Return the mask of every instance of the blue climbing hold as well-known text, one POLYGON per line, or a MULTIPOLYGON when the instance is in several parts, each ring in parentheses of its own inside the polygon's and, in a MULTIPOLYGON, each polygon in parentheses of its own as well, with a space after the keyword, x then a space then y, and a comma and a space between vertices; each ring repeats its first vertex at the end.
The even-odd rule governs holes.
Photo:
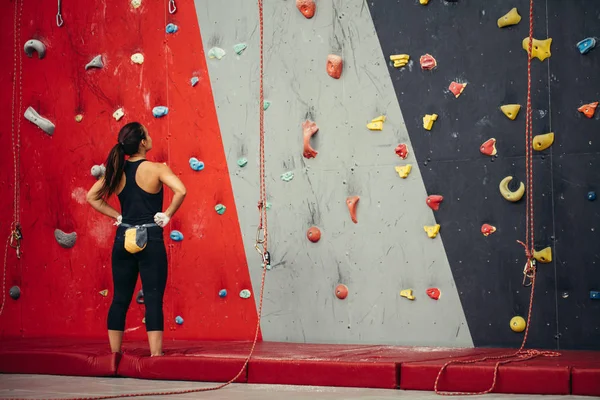
POLYGON ((199 81, 199 78, 194 76, 195 77, 192 77, 190 81, 191 81, 191 84, 193 87, 196 86, 199 81))
POLYGON ((594 201, 596 198, 596 193, 594 191, 590 191, 589 193, 588 191, 587 197, 589 201, 594 201))
POLYGON ((191 157, 189 160, 190 167, 194 170, 196 171, 200 171, 203 170, 205 165, 204 164, 202 161, 200 161, 194 157, 191 157))
POLYGON ((596 38, 592 37, 588 37, 580 41, 576 45, 581 54, 585 54, 595 47, 596 43, 596 38))
POLYGON ((600 292, 598 291, 590 291, 590 299, 599 299, 600 301, 600 292))
POLYGON ((219 297, 224 298, 227 296, 227 290, 223 289, 219 291, 219 297))
POLYGON ((180 231, 174 230, 170 232, 170 238, 175 241, 182 241, 184 238, 183 234, 180 231))
POLYGON ((178 26, 172 23, 169 23, 166 27, 166 32, 170 34, 174 33, 178 31, 178 26))
POLYGON ((181 316, 177 316, 175 319, 175 321, 178 325, 182 325, 184 321, 182 317, 181 316))
POLYGON ((215 207, 215 211, 220 215, 223 215, 225 213, 226 209, 226 207, 225 206, 221 204, 217 204, 215 207))
POLYGON ((168 107, 162 106, 157 106, 155 107, 154 107, 152 112, 153 112, 154 117, 159 118, 168 114, 168 107))

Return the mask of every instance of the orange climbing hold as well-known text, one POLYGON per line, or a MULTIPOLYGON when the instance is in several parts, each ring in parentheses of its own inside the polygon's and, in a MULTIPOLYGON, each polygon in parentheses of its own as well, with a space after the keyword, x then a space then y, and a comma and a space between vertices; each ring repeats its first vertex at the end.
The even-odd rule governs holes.
POLYGON ((599 103, 600 102, 592 102, 594 103, 585 104, 578 108, 578 111, 582 113, 588 118, 592 118, 599 103))
POLYGON ((316 5, 314 0, 296 0, 296 5, 298 9, 307 19, 311 19, 314 15, 316 10, 316 5))
POLYGON ((343 66, 343 62, 341 57, 337 55, 331 55, 331 53, 328 57, 327 62, 327 72, 331 77, 335 79, 339 79, 341 77, 343 66))
POLYGON ((425 70, 431 70, 433 69, 437 66, 437 62, 434 57, 429 54, 426 54, 420 57, 420 64, 422 69, 425 70))
POLYGON ((338 284, 335 290, 336 297, 340 299, 344 299, 346 298, 348 294, 348 290, 347 286, 343 284, 338 284))
POLYGON ((316 157, 316 155, 319 153, 313 149, 310 144, 310 140, 313 135, 317 133, 319 129, 315 122, 307 120, 302 124, 303 132, 303 156, 308 159, 316 157))
POLYGON ((408 155, 408 151, 407 146, 406 144, 400 144, 395 148, 395 152, 400 158, 405 159, 406 159, 408 155))
POLYGON ((496 144, 496 140, 495 138, 491 138, 485 142, 480 146, 480 152, 484 154, 489 156, 493 156, 497 154, 496 144))
POLYGON ((437 300, 440 298, 441 294, 440 290, 437 288, 430 288, 426 290, 426 294, 431 298, 435 300, 437 300))
POLYGON ((358 196, 352 196, 347 198, 346 203, 350 213, 351 218, 354 223, 357 223, 357 218, 356 213, 357 205, 359 201, 360 197, 358 196))
POLYGON ((450 85, 449 88, 449 89, 455 96, 457 99, 464 90, 467 84, 468 83, 458 83, 453 81, 450 85))
POLYGON ((443 200, 443 196, 439 195, 431 195, 427 197, 426 202, 429 207, 435 211, 439 210, 440 204, 443 200))
POLYGON ((314 243, 318 242, 320 240, 321 236, 321 231, 316 227, 311 227, 307 232, 307 236, 308 240, 314 243))

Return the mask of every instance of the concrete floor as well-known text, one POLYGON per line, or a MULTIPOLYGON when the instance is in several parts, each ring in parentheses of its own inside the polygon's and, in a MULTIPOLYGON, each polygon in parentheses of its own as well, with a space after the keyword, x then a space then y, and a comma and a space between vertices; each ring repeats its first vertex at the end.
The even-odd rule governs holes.
MULTIPOLYGON (((69 398, 136 393, 147 393, 161 391, 172 391, 215 386, 211 384, 192 382, 143 380, 120 378, 95 378, 40 375, 14 375, 0 374, 0 399, 12 398, 31 399, 48 399, 69 398)), ((359 399, 364 400, 405 398, 419 400, 439 399, 443 397, 431 392, 367 389, 321 387, 272 385, 233 384, 219 390, 207 392, 167 396, 150 396, 138 397, 143 400, 187 399, 256 400, 290 400, 307 399, 314 400, 337 399, 359 399)), ((570 396, 537 396, 515 395, 487 395, 485 396, 469 396, 474 398, 519 400, 526 399, 553 400, 590 399, 592 397, 570 396)))

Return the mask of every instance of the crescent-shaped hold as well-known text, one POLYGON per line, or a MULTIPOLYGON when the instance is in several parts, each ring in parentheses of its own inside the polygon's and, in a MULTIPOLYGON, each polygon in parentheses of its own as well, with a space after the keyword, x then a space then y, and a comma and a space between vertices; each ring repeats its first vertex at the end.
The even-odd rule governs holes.
POLYGON ((44 44, 40 41, 36 39, 31 39, 26 42, 24 46, 24 50, 26 54, 28 57, 32 57, 34 51, 38 53, 38 55, 39 59, 43 59, 45 56, 46 52, 46 48, 44 44))
POLYGON ((518 189, 513 192, 508 187, 509 182, 514 178, 511 176, 507 176, 500 182, 499 187, 500 192, 503 197, 507 200, 512 202, 516 202, 520 200, 523 196, 525 192, 525 185, 521 182, 518 189))

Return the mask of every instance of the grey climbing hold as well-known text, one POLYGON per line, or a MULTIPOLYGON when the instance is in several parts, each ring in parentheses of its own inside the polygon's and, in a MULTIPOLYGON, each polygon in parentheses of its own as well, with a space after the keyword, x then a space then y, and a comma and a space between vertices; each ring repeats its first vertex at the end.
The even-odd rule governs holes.
POLYGON ((106 169, 106 168, 103 164, 101 165, 94 165, 91 169, 91 175, 95 177, 96 179, 100 179, 101 177, 105 175, 106 169))
POLYGON ((159 118, 168 114, 168 107, 162 106, 157 106, 155 107, 154 107, 152 112, 153 112, 154 117, 159 118))
POLYGON ((170 34, 175 33, 178 31, 178 26, 172 23, 169 23, 166 27, 166 32, 170 34))
POLYGON ((144 304, 144 297, 143 290, 140 290, 137 295, 136 298, 136 303, 139 304, 144 304))
POLYGON ((248 161, 245 157, 241 157, 243 158, 238 159, 237 163, 239 167, 245 167, 247 165, 248 161))
POLYGON ((199 78, 194 76, 195 77, 192 77, 190 81, 191 81, 191 83, 192 87, 196 86, 199 81, 199 78))
POLYGON ((50 135, 54 134, 55 125, 47 119, 42 117, 38 114, 36 110, 31 107, 28 107, 24 114, 24 117, 31 122, 36 125, 45 132, 50 135))
POLYGON ((40 41, 36 39, 32 39, 28 41, 27 41, 24 46, 24 50, 27 56, 31 58, 33 55, 34 51, 38 53, 38 55, 39 59, 43 59, 45 57, 46 49, 45 45, 40 41))
POLYGON ((59 229, 55 229, 54 233, 56 241, 58 242, 61 247, 66 248, 72 248, 75 244, 77 237, 77 233, 75 232, 70 233, 66 233, 59 229))
POLYGON ((281 175, 281 179, 284 181, 288 182, 292 180, 294 176, 293 172, 289 171, 287 172, 286 172, 281 175))
POLYGON ((263 105, 263 110, 267 110, 271 104, 271 102, 267 100, 264 100, 263 105))
POLYGON ((233 46, 234 50, 238 55, 241 55, 247 47, 248 46, 244 43, 239 43, 233 46))
POLYGON ((219 59, 219 60, 225 56, 226 52, 222 48, 216 47, 214 47, 210 49, 208 53, 209 58, 215 58, 219 59))
POLYGON ((246 299, 250 298, 251 294, 251 292, 249 290, 245 289, 241 291, 239 295, 241 296, 239 297, 246 299))
POLYGON ((87 70, 91 68, 103 68, 104 66, 101 55, 97 55, 85 66, 85 70, 87 70))
POLYGON ((10 288, 9 293, 10 297, 15 300, 19 299, 21 294, 21 291, 19 287, 18 286, 14 286, 10 288))

